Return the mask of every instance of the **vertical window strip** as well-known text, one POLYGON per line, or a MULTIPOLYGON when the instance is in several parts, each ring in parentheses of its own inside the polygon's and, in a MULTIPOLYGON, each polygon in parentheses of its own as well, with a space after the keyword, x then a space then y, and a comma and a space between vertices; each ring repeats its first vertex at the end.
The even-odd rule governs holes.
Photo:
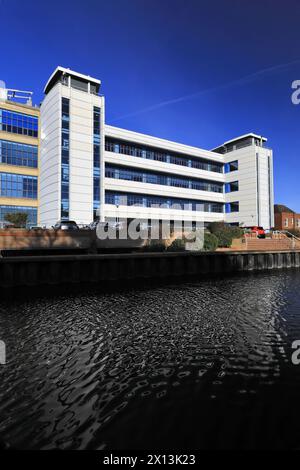
POLYGON ((101 115, 101 111, 99 107, 94 107, 93 110, 93 217, 95 221, 99 216, 98 212, 100 205, 100 142, 100 129, 101 121, 100 123, 101 115))
POLYGON ((62 98, 61 123, 62 123, 61 138, 61 219, 65 219, 65 220, 69 218, 69 145, 70 141, 69 134, 69 123, 70 119, 69 106, 70 106, 69 99, 65 98, 62 98))

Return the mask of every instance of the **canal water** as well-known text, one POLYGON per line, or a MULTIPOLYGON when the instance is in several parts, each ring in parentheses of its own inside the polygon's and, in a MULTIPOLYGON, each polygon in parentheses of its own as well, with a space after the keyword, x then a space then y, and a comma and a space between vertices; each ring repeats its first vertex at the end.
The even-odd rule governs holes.
POLYGON ((0 365, 0 438, 14 448, 29 449, 157 449, 300 448, 300 366, 292 363, 292 343, 300 338, 300 270, 287 270, 173 284, 129 286, 116 290, 97 290, 32 292, 0 300, 0 339, 6 343, 6 365, 0 365))

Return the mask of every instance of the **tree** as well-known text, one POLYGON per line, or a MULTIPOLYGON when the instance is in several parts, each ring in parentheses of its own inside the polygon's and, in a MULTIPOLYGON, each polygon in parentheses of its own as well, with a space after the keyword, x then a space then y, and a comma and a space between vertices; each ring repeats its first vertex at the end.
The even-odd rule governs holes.
POLYGON ((16 212, 14 213, 7 213, 5 216, 5 220, 13 224, 15 227, 20 228, 26 227, 27 220, 28 218, 28 214, 26 213, 20 212, 16 212))

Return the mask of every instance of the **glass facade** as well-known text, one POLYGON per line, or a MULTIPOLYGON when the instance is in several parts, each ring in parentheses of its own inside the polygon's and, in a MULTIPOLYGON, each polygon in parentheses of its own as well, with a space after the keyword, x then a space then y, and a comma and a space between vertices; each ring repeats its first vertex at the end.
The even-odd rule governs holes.
POLYGON ((224 205, 221 203, 216 203, 205 201, 190 200, 188 199, 172 198, 160 196, 144 195, 140 194, 124 193, 109 191, 105 191, 105 204, 112 204, 117 206, 122 205, 130 206, 137 205, 150 208, 151 206, 164 205, 166 209, 176 205, 175 209, 211 212, 222 213, 224 210, 224 205))
POLYGON ((37 177, 33 176, 22 175, 6 173, 0 173, 0 196, 5 197, 24 198, 37 199, 37 177))
POLYGON ((8 214, 15 213, 19 213, 19 212, 28 214, 27 222, 27 226, 33 225, 37 225, 37 208, 33 207, 15 206, 0 206, 0 221, 5 223, 6 219, 6 215, 8 214))
POLYGON ((33 137, 38 137, 38 118, 33 116, 16 112, 9 111, 4 109, 0 109, 0 131, 3 131, 11 133, 25 135, 33 137))
POLYGON ((70 122, 69 103, 69 99, 65 98, 62 98, 62 112, 61 116, 62 122, 61 150, 61 219, 69 219, 69 126, 70 122))
POLYGON ((105 149, 108 151, 128 155, 143 158, 179 165, 198 169, 220 173, 223 173, 223 164, 221 163, 199 158, 191 157, 183 155, 176 155, 172 153, 169 153, 164 150, 157 149, 146 147, 141 147, 135 144, 114 140, 107 138, 105 142, 105 149))
POLYGON ((198 179, 191 179, 183 177, 177 177, 173 175, 169 175, 158 173, 138 170, 112 166, 113 165, 106 165, 105 172, 105 177, 139 182, 177 187, 190 189, 223 193, 223 184, 221 183, 198 179))
POLYGON ((38 164, 38 147, 31 145, 16 143, 4 140, 0 140, 0 163, 11 165, 24 166, 26 167, 37 168, 38 164))
POLYGON ((99 107, 94 107, 93 114, 93 213, 94 221, 99 215, 98 213, 100 205, 100 122, 101 112, 99 107))

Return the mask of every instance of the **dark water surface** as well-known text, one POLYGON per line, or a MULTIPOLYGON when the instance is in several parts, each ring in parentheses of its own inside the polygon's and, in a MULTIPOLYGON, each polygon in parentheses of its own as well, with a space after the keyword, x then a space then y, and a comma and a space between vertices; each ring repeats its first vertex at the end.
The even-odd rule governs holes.
POLYGON ((57 295, 53 287, 52 293, 0 300, 0 338, 6 342, 8 364, 0 366, 0 436, 15 447, 33 449, 139 449, 266 448, 300 448, 300 366, 291 364, 292 342, 300 338, 300 270, 289 270, 278 272, 257 274, 168 285, 126 287, 122 290, 101 292, 92 290, 57 295))

